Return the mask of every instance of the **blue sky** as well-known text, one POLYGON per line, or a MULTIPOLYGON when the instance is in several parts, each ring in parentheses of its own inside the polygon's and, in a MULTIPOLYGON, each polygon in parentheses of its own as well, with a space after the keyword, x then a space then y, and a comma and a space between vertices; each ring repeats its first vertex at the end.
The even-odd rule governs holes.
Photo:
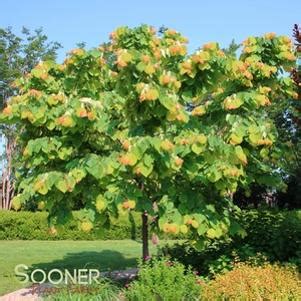
POLYGON ((135 26, 144 23, 159 27, 163 25, 178 30, 189 39, 189 48, 191 52, 207 41, 218 41, 223 46, 228 45, 233 38, 238 42, 251 35, 258 35, 268 32, 275 32, 281 34, 291 35, 291 29, 294 23, 301 23, 301 1, 267 0, 249 0, 243 1, 233 0, 223 1, 213 0, 209 1, 195 0, 178 1, 174 0, 160 1, 134 1, 108 0, 104 1, 90 0, 81 1, 77 0, 28 0, 24 1, 6 0, 1 3, 0 18, 0 27, 12 26, 17 33, 23 25, 31 29, 42 27, 51 40, 55 40, 61 43, 64 47, 59 53, 59 61, 63 59, 67 51, 75 47, 77 42, 86 41, 88 47, 98 46, 102 42, 107 41, 109 33, 117 27, 122 25, 135 26))

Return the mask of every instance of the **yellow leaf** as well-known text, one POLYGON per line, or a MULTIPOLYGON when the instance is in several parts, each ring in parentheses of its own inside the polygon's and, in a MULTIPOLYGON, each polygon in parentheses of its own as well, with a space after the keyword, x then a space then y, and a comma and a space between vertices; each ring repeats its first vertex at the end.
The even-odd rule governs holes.
POLYGON ((96 198, 96 202, 95 205, 98 212, 101 213, 106 207, 106 201, 104 197, 102 196, 104 195, 100 195, 96 198))
POLYGON ((240 144, 242 142, 243 138, 242 136, 237 135, 233 133, 232 133, 230 137, 230 144, 235 145, 240 144))
POLYGON ((193 109, 191 113, 192 116, 201 116, 205 114, 206 112, 206 111, 205 107, 201 105, 202 106, 198 106, 193 109))
POLYGON ((155 69, 153 65, 148 64, 145 68, 144 71, 146 73, 150 75, 154 73, 155 73, 155 69))
POLYGON ((236 148, 235 146, 235 152, 238 159, 245 165, 247 164, 247 158, 241 146, 237 146, 236 148))

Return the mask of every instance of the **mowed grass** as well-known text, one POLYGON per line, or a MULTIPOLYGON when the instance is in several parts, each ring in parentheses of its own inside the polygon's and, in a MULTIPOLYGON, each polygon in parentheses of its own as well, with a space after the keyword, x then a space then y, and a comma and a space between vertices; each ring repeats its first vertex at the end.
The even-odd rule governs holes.
MULTIPOLYGON (((129 240, 109 240, 105 241, 0 241, 0 296, 29 285, 22 284, 16 277, 14 270, 16 265, 23 264, 28 266, 29 270, 40 269, 47 271, 56 268, 61 270, 68 269, 72 271, 74 269, 93 268, 97 268, 102 271, 109 270, 124 269, 137 266, 137 259, 141 257, 141 250, 142 246, 140 242, 129 240)), ((150 244, 150 249, 152 254, 156 254, 156 247, 150 244)))

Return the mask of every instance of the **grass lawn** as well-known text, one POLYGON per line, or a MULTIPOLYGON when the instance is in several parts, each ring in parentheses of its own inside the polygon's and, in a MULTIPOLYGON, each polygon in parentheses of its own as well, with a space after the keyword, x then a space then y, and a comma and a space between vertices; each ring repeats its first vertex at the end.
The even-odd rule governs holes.
MULTIPOLYGON (((45 271, 55 268, 62 269, 68 269, 72 270, 76 268, 97 268, 103 271, 106 270, 122 269, 130 267, 135 267, 137 259, 141 256, 141 243, 131 240, 119 240, 117 241, 110 240, 106 241, 0 241, 0 296, 23 287, 22 283, 19 282, 15 276, 14 271, 15 266, 19 264, 25 264, 31 269, 35 269, 39 268, 45 271)), ((155 254, 156 248, 150 244, 152 254, 155 254)))

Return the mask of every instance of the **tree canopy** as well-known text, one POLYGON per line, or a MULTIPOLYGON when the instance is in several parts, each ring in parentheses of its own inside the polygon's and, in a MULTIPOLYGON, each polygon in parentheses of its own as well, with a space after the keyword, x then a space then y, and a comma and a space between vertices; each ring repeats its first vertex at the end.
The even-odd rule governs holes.
MULTIPOLYGON (((22 29, 22 35, 16 35, 10 27, 8 28, 0 28, 0 106, 2 110, 11 96, 18 95, 18 90, 11 84, 16 80, 28 72, 39 62, 43 60, 54 60, 56 57, 56 52, 61 46, 58 42, 48 42, 48 38, 43 32, 41 28, 37 29, 33 32, 24 27, 22 29)), ((3 154, 1 154, 3 164, 2 175, 0 208, 6 209, 10 209, 12 197, 14 193, 14 168, 12 165, 13 158, 17 150, 15 143, 15 130, 14 126, 8 126, 1 124, 1 135, 4 135, 5 150, 3 154)))
POLYGON ((289 37, 269 33, 261 37, 249 37, 244 41, 239 58, 221 50, 218 44, 213 42, 204 45, 193 54, 187 54, 187 39, 178 32, 168 29, 159 34, 151 27, 145 25, 135 28, 122 27, 111 33, 110 42, 88 51, 81 48, 72 50, 62 65, 49 61, 40 62, 31 72, 16 82, 20 92, 17 96, 11 98, 1 117, 4 122, 14 124, 18 129, 18 142, 23 150, 21 158, 23 164, 18 173, 19 183, 18 187, 19 193, 14 200, 15 207, 29 199, 34 199, 50 211, 50 223, 61 222, 69 218, 73 202, 81 198, 85 206, 80 217, 80 226, 85 231, 92 230, 94 220, 102 220, 105 227, 109 222, 110 216, 117 216, 133 210, 146 213, 153 217, 152 222, 153 228, 168 233, 190 232, 197 240, 217 238, 229 233, 243 233, 233 218, 236 209, 232 202, 232 194, 240 187, 248 194, 248 188, 253 182, 281 189, 283 185, 278 170, 283 162, 288 145, 277 139, 278 135, 274 119, 268 114, 271 108, 296 97, 292 81, 286 72, 296 63, 289 37))

